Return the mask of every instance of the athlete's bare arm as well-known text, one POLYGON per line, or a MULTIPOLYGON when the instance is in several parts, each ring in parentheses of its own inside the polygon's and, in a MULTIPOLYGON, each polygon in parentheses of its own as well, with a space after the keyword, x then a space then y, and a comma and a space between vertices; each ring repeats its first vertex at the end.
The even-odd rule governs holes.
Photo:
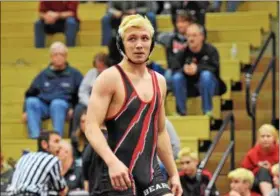
POLYGON ((164 102, 166 94, 166 82, 162 75, 157 74, 158 82, 159 80, 159 85, 161 90, 162 98, 159 115, 158 134, 157 152, 160 159, 163 163, 167 171, 169 176, 169 180, 172 192, 175 196, 181 196, 182 194, 182 190, 181 186, 178 172, 173 156, 171 144, 169 136, 165 126, 166 115, 165 114, 164 102))
POLYGON ((86 129, 85 133, 88 140, 91 145, 97 153, 105 162, 109 169, 109 173, 111 180, 112 186, 116 189, 124 190, 131 186, 127 167, 117 158, 108 145, 105 137, 100 128, 102 125, 106 117, 111 101, 116 90, 116 81, 118 80, 118 76, 116 73, 116 68, 112 67, 102 72, 96 80, 92 88, 92 91, 88 106, 87 112, 86 129))

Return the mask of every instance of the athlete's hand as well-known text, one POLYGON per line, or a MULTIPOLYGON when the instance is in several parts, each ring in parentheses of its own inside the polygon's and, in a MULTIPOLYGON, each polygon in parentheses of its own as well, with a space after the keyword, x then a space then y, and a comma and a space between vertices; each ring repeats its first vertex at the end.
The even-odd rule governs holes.
POLYGON ((183 192, 180 181, 179 175, 175 175, 169 178, 169 185, 173 194, 175 195, 173 196, 181 196, 183 192))
POLYGON ((128 168, 120 161, 118 160, 108 165, 110 179, 111 181, 111 183, 114 189, 122 191, 126 190, 131 187, 131 183, 132 183, 129 176, 129 173, 128 168))

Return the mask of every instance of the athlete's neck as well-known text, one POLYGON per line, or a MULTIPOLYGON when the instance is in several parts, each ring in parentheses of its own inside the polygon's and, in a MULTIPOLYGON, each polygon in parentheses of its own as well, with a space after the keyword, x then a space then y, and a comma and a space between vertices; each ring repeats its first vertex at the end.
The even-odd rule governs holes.
POLYGON ((141 76, 145 75, 146 72, 147 74, 147 67, 146 63, 140 64, 135 64, 129 61, 128 61, 125 57, 119 64, 124 70, 128 72, 136 75, 141 76))

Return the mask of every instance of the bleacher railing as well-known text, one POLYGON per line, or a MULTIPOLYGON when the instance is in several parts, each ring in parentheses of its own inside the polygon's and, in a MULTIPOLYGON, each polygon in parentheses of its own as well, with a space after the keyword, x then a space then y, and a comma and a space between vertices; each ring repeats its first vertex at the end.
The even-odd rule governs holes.
POLYGON ((230 167, 232 171, 235 167, 235 150, 234 146, 235 136, 235 121, 233 113, 231 111, 231 113, 227 115, 222 124, 212 143, 207 152, 204 158, 200 163, 198 167, 197 174, 197 178, 201 183, 201 180, 202 172, 206 165, 216 146, 220 140, 221 137, 225 130, 225 129, 230 122, 230 140, 231 142, 230 147, 230 151, 227 153, 231 153, 231 156, 230 167))
POLYGON ((227 149, 223 155, 223 156, 216 169, 214 173, 205 190, 205 196, 209 196, 211 194, 213 186, 216 180, 219 175, 219 174, 223 167, 226 160, 230 153, 234 148, 234 141, 231 141, 227 149))
POLYGON ((250 70, 246 73, 246 110, 252 121, 252 146, 254 146, 256 141, 256 112, 258 96, 267 77, 270 71, 271 71, 272 75, 272 118, 271 123, 275 125, 276 121, 276 40, 275 33, 271 32, 268 37, 261 50, 260 53, 255 61, 251 66, 250 70), (272 57, 265 71, 254 92, 252 94, 251 91, 251 83, 252 77, 260 61, 263 56, 265 51, 268 47, 268 46, 271 41, 272 41, 272 57))

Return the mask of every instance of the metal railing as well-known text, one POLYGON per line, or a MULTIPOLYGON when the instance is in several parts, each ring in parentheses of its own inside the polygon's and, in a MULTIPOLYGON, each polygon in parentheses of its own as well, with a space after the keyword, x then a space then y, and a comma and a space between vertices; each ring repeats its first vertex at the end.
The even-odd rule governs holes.
POLYGON ((274 124, 276 120, 276 40, 275 33, 271 32, 268 37, 262 48, 260 53, 255 61, 252 65, 250 70, 246 73, 245 78, 246 76, 246 109, 249 116, 251 117, 252 121, 252 146, 255 145, 256 139, 256 111, 258 96, 267 77, 270 71, 271 71, 272 75, 272 124, 274 124), (254 92, 252 94, 251 91, 251 83, 252 77, 263 55, 269 44, 271 40, 272 42, 272 58, 263 75, 254 92))
POLYGON ((201 182, 201 180, 202 172, 206 165, 216 146, 220 139, 228 124, 229 122, 230 124, 230 139, 233 144, 231 148, 231 163, 230 161, 231 170, 233 170, 235 166, 235 151, 234 147, 235 133, 235 122, 233 113, 231 111, 231 113, 227 115, 222 124, 212 143, 207 152, 206 155, 199 165, 198 168, 197 172, 197 176, 196 176, 198 181, 201 182))
POLYGON ((219 175, 219 174, 222 169, 227 158, 232 150, 233 148, 234 150, 234 141, 231 141, 227 149, 223 155, 223 156, 217 167, 217 168, 214 173, 205 190, 205 196, 209 196, 211 194, 213 186, 216 180, 219 175))

